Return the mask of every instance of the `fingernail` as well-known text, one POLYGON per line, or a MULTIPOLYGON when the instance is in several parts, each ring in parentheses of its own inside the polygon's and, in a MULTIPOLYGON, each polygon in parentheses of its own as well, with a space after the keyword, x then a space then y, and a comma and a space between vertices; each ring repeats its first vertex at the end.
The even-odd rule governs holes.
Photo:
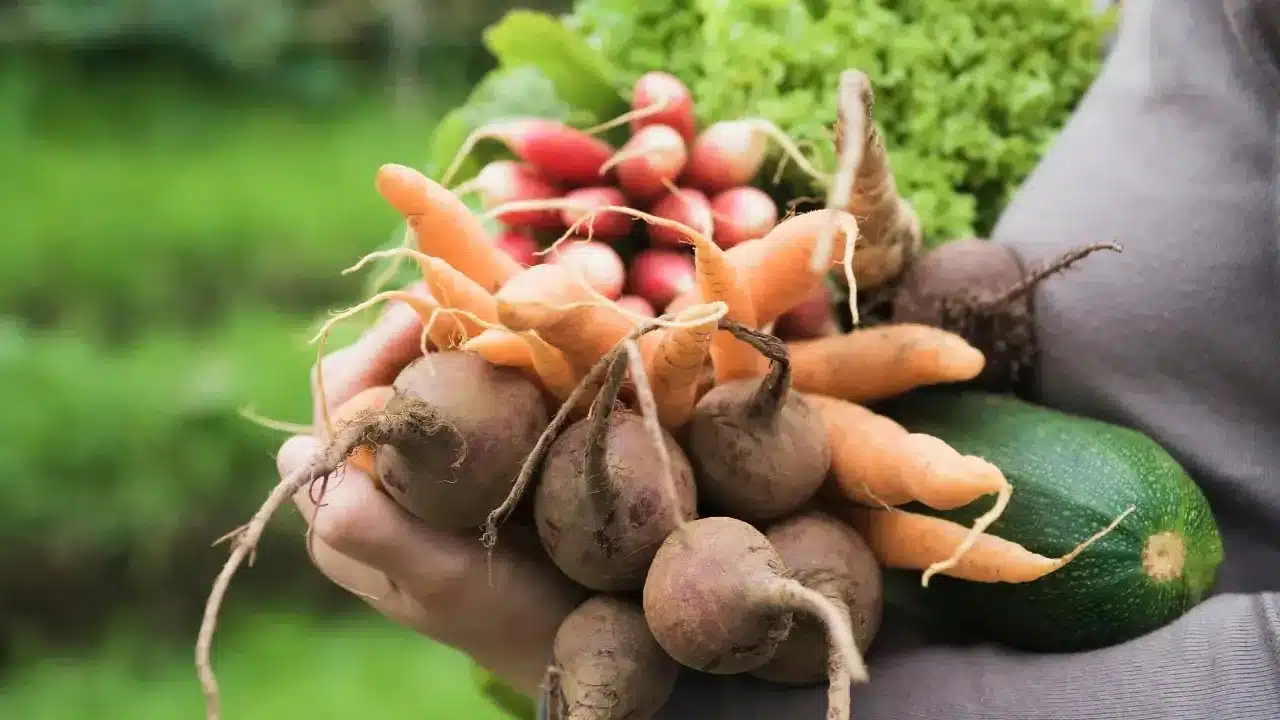
POLYGON ((282 477, 287 476, 311 460, 323 447, 319 439, 305 435, 297 435, 290 438, 283 443, 276 456, 277 471, 282 477))

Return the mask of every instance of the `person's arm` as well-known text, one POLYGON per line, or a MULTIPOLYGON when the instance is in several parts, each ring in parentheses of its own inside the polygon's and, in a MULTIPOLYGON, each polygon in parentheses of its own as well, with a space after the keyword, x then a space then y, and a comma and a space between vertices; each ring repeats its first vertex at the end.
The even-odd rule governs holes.
MULTIPOLYGON (((858 720, 1160 720, 1272 720, 1280 717, 1280 593, 1219 595, 1207 601, 1170 626, 1125 644, 1086 653, 1054 655, 1027 654, 988 645, 915 648, 871 657, 873 682, 864 689, 855 687, 852 716, 858 720)), ((738 720, 824 717, 826 688, 785 688, 740 677, 726 678, 686 673, 658 720, 738 720)))

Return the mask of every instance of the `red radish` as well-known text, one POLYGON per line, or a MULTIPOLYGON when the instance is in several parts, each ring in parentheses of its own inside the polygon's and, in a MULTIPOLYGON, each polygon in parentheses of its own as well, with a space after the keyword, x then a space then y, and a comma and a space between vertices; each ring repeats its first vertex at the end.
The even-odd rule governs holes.
POLYGON ((616 304, 620 307, 634 314, 649 318, 654 318, 658 314, 650 302, 637 295, 624 295, 616 300, 616 304))
POLYGON ((690 255, 673 250, 659 249, 646 249, 636 254, 631 264, 630 283, 631 291, 650 302, 655 309, 661 311, 678 295, 691 290, 697 285, 694 264, 690 255))
POLYGON ((614 300, 620 296, 626 277, 626 270, 623 260, 613 248, 605 243, 592 241, 575 241, 571 240, 559 246, 551 254, 550 262, 572 269, 586 279, 589 285, 599 293, 614 300))
MULTIPOLYGON (((710 203, 705 194, 698 190, 683 188, 664 196, 654 204, 650 211, 653 215, 681 223, 701 232, 709 237, 715 228, 710 203)), ((649 225, 648 230, 649 237, 654 244, 670 247, 679 247, 687 245, 688 241, 685 235, 673 229, 657 225, 649 225)))
POLYGON ((667 191, 667 183, 674 183, 684 169, 687 158, 687 147, 684 140, 676 130, 664 125, 648 125, 635 133, 619 152, 612 156, 606 164, 605 169, 615 167, 619 186, 632 199, 643 203, 654 200, 667 191))
POLYGON ((717 244, 726 249, 747 240, 764 236, 778 223, 778 207, 770 196, 758 188, 751 186, 738 186, 724 191, 714 196, 709 203, 714 222, 714 239, 717 244))
POLYGON ((496 246, 523 266, 531 266, 540 264, 542 258, 535 254, 539 249, 537 241, 532 237, 519 231, 509 230, 498 235, 494 242, 496 246))
POLYGON ((687 143, 693 141, 696 134, 696 123, 694 115, 692 94, 687 86, 672 74, 660 71, 652 71, 644 74, 635 82, 632 106, 634 112, 641 112, 662 103, 662 109, 632 120, 630 126, 633 134, 644 127, 652 125, 666 125, 677 131, 687 143))
MULTIPOLYGON (((473 189, 479 192, 486 210, 514 201, 543 200, 562 197, 563 192, 561 188, 541 177, 531 165, 509 160, 500 160, 489 163, 473 179, 454 190, 460 194, 473 189)), ((499 214, 496 218, 509 227, 527 227, 533 229, 561 229, 565 227, 557 210, 518 210, 499 214)))
POLYGON ((689 147, 687 167, 681 180, 682 184, 713 193, 753 182, 767 156, 767 137, 751 121, 745 120, 718 121, 704 130, 689 147))
POLYGON ((779 317, 773 330, 778 337, 788 340, 802 340, 838 334, 840 330, 834 306, 829 289, 824 282, 815 287, 809 297, 779 317))
POLYGON ((441 184, 446 184, 478 141, 485 139, 494 139, 502 143, 518 157, 536 168, 540 175, 555 182, 571 186, 580 186, 598 183, 602 167, 615 152, 610 145, 599 138, 555 120, 545 118, 527 117, 495 122, 477 129, 464 142, 453 162, 442 178, 441 184))
MULTIPOLYGON (((565 200, 582 206, 582 209, 565 208, 561 212, 561 218, 565 227, 571 227, 592 209, 610 206, 627 206, 627 201, 622 191, 614 187, 606 186, 594 186, 571 190, 563 196, 565 200)), ((593 239, 614 240, 626 237, 630 232, 634 219, 630 216, 615 212, 599 213, 579 227, 579 232, 585 236, 590 228, 593 239)))

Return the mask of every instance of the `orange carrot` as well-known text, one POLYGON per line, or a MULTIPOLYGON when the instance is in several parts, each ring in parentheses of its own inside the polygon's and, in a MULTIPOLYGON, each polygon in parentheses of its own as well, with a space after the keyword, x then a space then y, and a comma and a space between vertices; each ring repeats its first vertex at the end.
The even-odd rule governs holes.
MULTIPOLYGON (((443 308, 460 310, 473 315, 484 323, 497 323, 497 305, 494 296, 477 283, 440 258, 428 256, 418 257, 429 292, 443 308)), ((485 329, 481 324, 464 315, 456 315, 456 320, 466 334, 464 339, 476 336, 485 329)))
MULTIPOLYGON (((548 343, 535 332, 526 331, 519 333, 519 337, 526 343, 530 351, 531 367, 544 387, 553 397, 562 402, 568 398, 578 384, 580 379, 566 356, 560 351, 548 343)), ((588 401, 584 406, 589 405, 588 401)))
POLYGON ((890 398, 923 386, 965 381, 976 378, 986 364, 983 354, 958 335, 932 326, 903 323, 856 330, 847 333, 789 343, 793 387, 802 392, 818 393, 857 403, 868 403, 890 398))
MULTIPOLYGON (((838 230, 832 255, 834 261, 845 254, 845 241, 848 232, 855 227, 852 215, 841 211, 819 210, 792 216, 780 222, 765 237, 746 240, 725 251, 725 256, 737 271, 739 282, 750 296, 755 310, 757 327, 767 325, 795 306, 803 302, 823 280, 825 273, 812 272, 813 255, 823 234, 831 231, 833 222, 838 230)), ((674 299, 667 312, 683 309, 702 301, 701 294, 686 293, 674 299)))
MULTIPOLYGON (((514 330, 532 327, 528 321, 520 322, 509 316, 504 319, 502 308, 506 306, 508 314, 526 302, 533 313, 542 310, 544 305, 561 305, 584 301, 590 297, 586 290, 565 268, 547 264, 526 267, 502 287, 494 297, 495 311, 498 323, 514 330), (511 321, 522 327, 515 327, 507 322, 511 321)), ((512 332, 490 328, 471 338, 463 347, 480 354, 492 364, 527 368, 533 368, 528 346, 512 332)))
MULTIPOLYGON (((977 520, 970 532, 974 538, 992 524, 1003 513, 1012 492, 1012 486, 997 467, 977 457, 963 455, 935 436, 910 432, 894 421, 851 402, 814 394, 806 394, 806 398, 822 417, 832 454, 831 477, 844 494, 863 505, 894 506, 916 501, 937 510, 951 510, 969 504, 986 495, 997 494, 993 508, 977 520)), ((929 576, 955 563, 960 557, 954 556, 930 568, 929 576)))
POLYGON ((378 169, 376 185, 378 192, 405 218, 416 239, 418 250, 440 258, 476 282, 488 292, 494 292, 523 268, 516 261, 498 249, 490 240, 480 220, 456 195, 416 170, 402 165, 387 164, 378 169))
MULTIPOLYGON (((954 557, 970 535, 970 529, 949 520, 906 511, 851 507, 841 507, 838 513, 860 533, 884 568, 921 570, 941 565, 949 556, 954 557)), ((990 583, 1026 583, 1044 577, 1071 562, 1096 541, 1113 530, 1135 507, 1131 507, 1101 530, 1061 557, 1050 558, 1032 552, 1021 544, 985 533, 979 534, 968 551, 953 565, 940 572, 945 575, 968 581, 990 583)))
MULTIPOLYGON (((673 430, 680 428, 689 420, 698 397, 699 383, 709 355, 718 320, 712 319, 703 324, 658 330, 660 340, 647 372, 655 400, 659 422, 663 427, 673 430)), ((709 314, 707 306, 696 306, 674 316, 676 322, 690 322, 709 314)))
POLYGON ((633 330, 634 325, 613 303, 603 300, 586 300, 568 307, 555 307, 547 305, 532 307, 525 302, 499 306, 505 324, 516 330, 534 330, 546 341, 563 353, 579 376, 585 375, 600 359, 633 330))

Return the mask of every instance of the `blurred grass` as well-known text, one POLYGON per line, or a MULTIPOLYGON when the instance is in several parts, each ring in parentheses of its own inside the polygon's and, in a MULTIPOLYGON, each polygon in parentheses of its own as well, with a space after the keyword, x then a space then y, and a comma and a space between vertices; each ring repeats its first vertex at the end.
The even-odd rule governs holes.
MULTIPOLYGON (((503 720, 506 716, 476 694, 469 658, 368 613, 319 618, 280 608, 259 609, 251 616, 237 616, 225 621, 215 644, 214 661, 223 695, 225 716, 246 720, 313 720, 463 718, 470 720, 503 720)), ((48 657, 28 663, 0 686, 0 717, 29 720, 176 718, 199 717, 204 709, 188 642, 164 645, 126 625, 118 626, 105 644, 84 656, 48 657)))
POLYGON ((160 69, 119 78, 84 77, 78 72, 23 71, 16 62, 0 75, 0 164, 6 168, 0 213, 5 219, 0 270, 0 308, 44 326, 73 326, 79 334, 120 342, 154 325, 203 326, 229 313, 266 304, 278 310, 312 310, 353 294, 359 281, 337 275, 361 254, 386 242, 399 220, 373 188, 374 171, 384 162, 423 163, 431 121, 463 92, 447 85, 427 89, 422 103, 403 113, 394 112, 387 94, 373 81, 362 90, 308 102, 261 93, 223 91, 160 69))

